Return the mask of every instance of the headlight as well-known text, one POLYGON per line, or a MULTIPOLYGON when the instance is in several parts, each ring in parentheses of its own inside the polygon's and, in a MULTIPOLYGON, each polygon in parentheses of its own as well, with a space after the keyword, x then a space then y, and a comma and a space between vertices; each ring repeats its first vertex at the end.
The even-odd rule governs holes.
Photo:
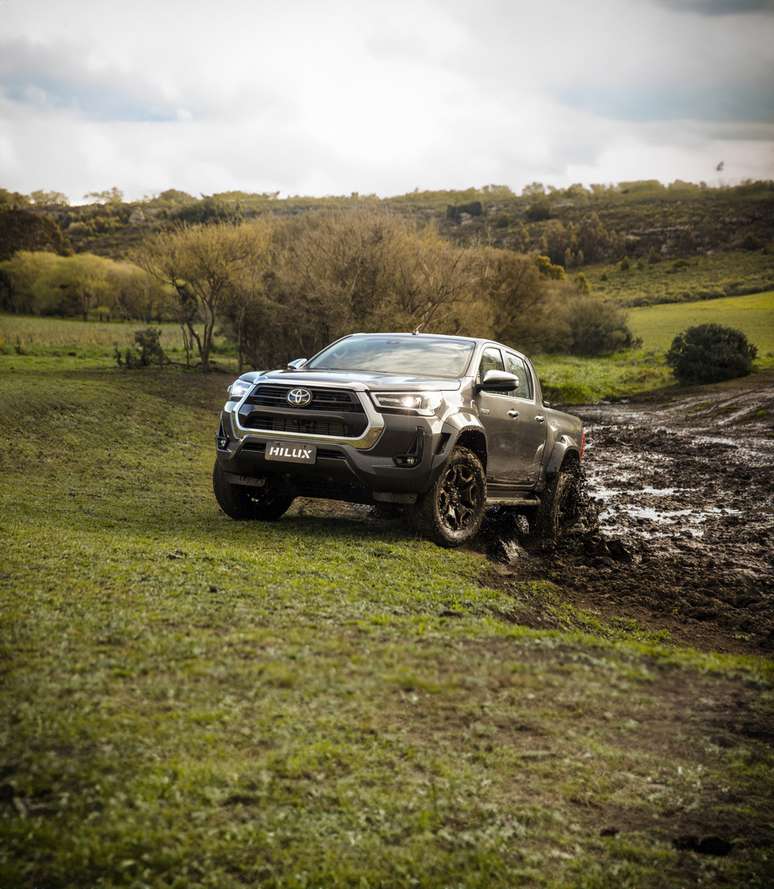
POLYGON ((232 383, 228 389, 229 397, 229 401, 237 401, 241 399, 253 388, 254 383, 246 380, 238 379, 232 383))
POLYGON ((387 411, 415 414, 423 416, 431 416, 435 414, 442 403, 443 399, 440 393, 370 393, 377 408, 387 411))

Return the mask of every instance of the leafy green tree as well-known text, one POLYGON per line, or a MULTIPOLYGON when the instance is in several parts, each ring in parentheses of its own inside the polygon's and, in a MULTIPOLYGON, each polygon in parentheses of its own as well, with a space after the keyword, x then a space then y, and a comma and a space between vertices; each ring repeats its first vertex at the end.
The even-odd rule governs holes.
POLYGON ((522 187, 522 196, 530 198, 542 197, 545 193, 546 189, 542 183, 536 181, 522 187))
POLYGON ((118 188, 114 186, 109 189, 101 191, 97 191, 86 193, 85 198, 87 199, 91 198, 94 202, 109 205, 118 205, 124 202, 124 196, 122 191, 118 188))
POLYGON ((0 260, 8 259, 16 252, 22 250, 44 250, 64 254, 70 252, 70 247, 58 224, 53 218, 21 209, 0 211, 0 260))
POLYGON ((548 200, 541 198, 530 204, 526 211, 526 216, 529 221, 535 222, 547 220, 551 217, 551 208, 548 200))
POLYGON ((4 188, 0 188, 0 210, 17 209, 21 209, 30 206, 30 200, 28 196, 17 192, 13 192, 4 188))
POLYGON ((580 223, 577 234, 577 241, 578 247, 586 262, 594 262, 604 258, 609 248, 611 239, 597 212, 593 212, 583 218, 580 223))
POLYGON ((560 220, 550 220, 545 226, 541 239, 541 252, 549 257, 553 263, 564 266, 568 249, 572 253, 574 242, 574 232, 572 227, 566 227, 560 220))
POLYGON ((186 192, 176 189, 167 189, 151 200, 157 202, 174 205, 179 205, 193 203, 198 199, 186 192))
POLYGON ((181 203, 171 216, 180 222, 189 225, 220 223, 230 223, 235 224, 243 220, 243 215, 238 204, 229 204, 211 195, 195 202, 181 203))
POLYGON ((36 206, 49 207, 65 207, 69 206, 69 199, 64 193, 56 191, 37 190, 30 193, 31 202, 36 206))

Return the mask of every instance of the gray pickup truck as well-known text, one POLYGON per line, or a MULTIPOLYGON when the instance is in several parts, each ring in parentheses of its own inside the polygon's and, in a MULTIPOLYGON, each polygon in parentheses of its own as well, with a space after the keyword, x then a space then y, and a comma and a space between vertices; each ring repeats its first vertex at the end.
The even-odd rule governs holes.
POLYGON ((477 535, 487 508, 496 505, 523 511, 536 535, 556 539, 568 511, 584 451, 584 435, 580 419, 548 407, 531 363, 523 354, 496 342, 465 337, 424 334, 357 333, 338 340, 308 360, 296 359, 284 370, 245 373, 231 385, 216 437, 217 455, 213 473, 214 492, 221 509, 233 519, 277 520, 297 497, 326 498, 357 503, 383 504, 406 511, 422 532, 443 546, 457 546, 477 535))

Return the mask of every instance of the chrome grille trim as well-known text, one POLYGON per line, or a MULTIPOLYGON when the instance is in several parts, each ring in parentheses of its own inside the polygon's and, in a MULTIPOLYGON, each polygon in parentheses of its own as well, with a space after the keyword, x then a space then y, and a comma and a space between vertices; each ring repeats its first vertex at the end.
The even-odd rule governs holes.
MULTIPOLYGON (((238 411, 261 383, 274 385, 274 381, 257 380, 255 386, 238 401, 228 401, 224 410, 230 413, 233 430, 236 438, 243 444, 248 441, 264 441, 268 438, 275 440, 301 441, 312 443, 349 445, 357 449, 365 450, 373 447, 381 436, 385 425, 383 417, 376 411, 367 394, 367 389, 362 383, 354 382, 344 387, 341 383, 312 382, 301 379, 282 379, 281 385, 300 386, 306 388, 319 388, 348 390, 357 398, 367 418, 367 425, 362 434, 356 437, 321 435, 308 435, 303 433, 253 430, 240 425, 238 411)), ((298 409, 300 415, 304 409, 298 409)))

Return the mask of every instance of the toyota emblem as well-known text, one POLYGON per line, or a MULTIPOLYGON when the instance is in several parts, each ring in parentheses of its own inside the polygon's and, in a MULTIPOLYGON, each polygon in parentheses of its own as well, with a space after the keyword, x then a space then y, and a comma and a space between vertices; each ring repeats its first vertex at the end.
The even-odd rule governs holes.
POLYGON ((302 388, 293 388, 287 394, 286 399, 289 404, 294 407, 304 407, 310 404, 312 400, 312 394, 308 389, 302 388))

